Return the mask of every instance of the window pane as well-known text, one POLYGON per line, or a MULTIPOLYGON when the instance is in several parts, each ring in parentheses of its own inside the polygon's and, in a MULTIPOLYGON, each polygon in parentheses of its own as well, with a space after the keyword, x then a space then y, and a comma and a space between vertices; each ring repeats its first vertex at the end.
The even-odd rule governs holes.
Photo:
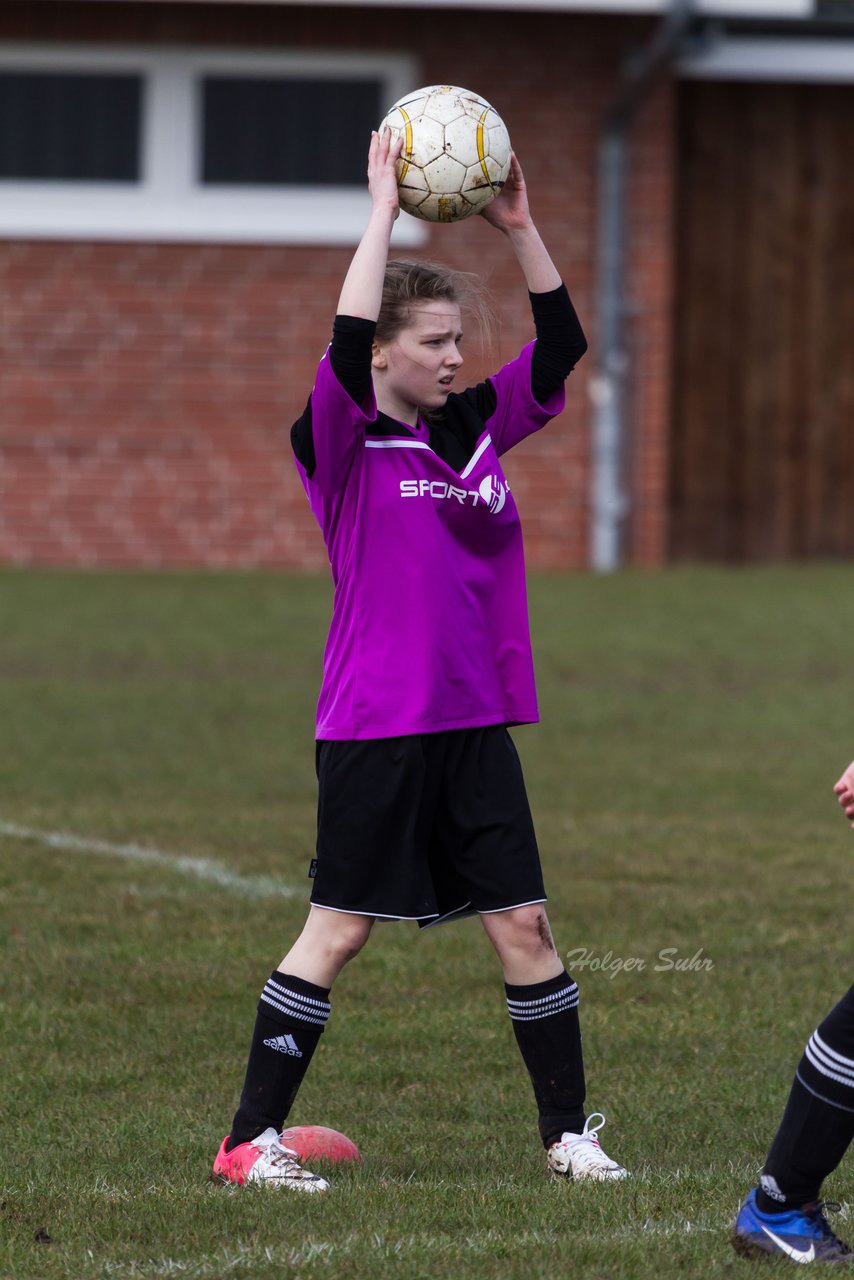
POLYGON ((5 72, 0 72, 0 178, 24 180, 109 181, 138 181, 140 176, 140 131, 142 83, 141 76, 88 73, 5 72))
POLYGON ((380 83, 376 80, 307 80, 214 76, 202 81, 202 183, 210 184, 283 185, 364 185, 370 132, 380 120, 380 83))

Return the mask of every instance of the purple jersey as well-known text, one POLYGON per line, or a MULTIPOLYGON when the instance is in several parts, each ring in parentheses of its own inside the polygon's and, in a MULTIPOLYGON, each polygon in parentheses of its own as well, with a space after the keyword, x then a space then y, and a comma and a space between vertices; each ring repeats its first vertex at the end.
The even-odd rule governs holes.
POLYGON ((310 474, 300 461, 296 464, 328 549, 335 590, 317 717, 317 739, 371 739, 538 719, 528 620, 522 534, 517 508, 500 464, 500 456, 563 410, 563 386, 541 406, 531 394, 531 344, 479 389, 450 395, 442 419, 464 418, 469 446, 460 470, 443 460, 431 445, 431 426, 420 420, 414 429, 378 413, 372 392, 360 408, 336 379, 329 358, 322 359, 309 405, 314 461, 310 474))

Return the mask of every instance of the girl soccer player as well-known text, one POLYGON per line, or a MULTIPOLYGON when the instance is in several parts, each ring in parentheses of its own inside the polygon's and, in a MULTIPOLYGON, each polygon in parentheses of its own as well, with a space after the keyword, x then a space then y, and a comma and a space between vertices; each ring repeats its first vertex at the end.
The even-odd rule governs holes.
MULTIPOLYGON (((841 1206, 820 1201, 822 1183, 837 1167, 854 1139, 854 984, 811 1035, 798 1066, 786 1106, 757 1185, 751 1190, 739 1210, 732 1238, 736 1252, 749 1258, 784 1257, 798 1264, 812 1263, 850 1266, 854 1261, 854 1251, 834 1233, 823 1211, 841 1206)), ((840 805, 854 828, 854 760, 833 787, 840 805)))
POLYGON ((413 919, 422 926, 477 912, 502 965, 508 1009, 536 1099, 548 1166, 558 1176, 621 1179, 627 1172, 603 1152, 596 1135, 605 1117, 587 1117, 576 984, 563 968, 550 933, 538 852, 520 764, 506 726, 538 719, 529 636, 520 519, 498 459, 562 410, 565 380, 587 346, 566 290, 531 218, 522 170, 514 156, 506 188, 480 215, 508 239, 529 289, 537 338, 514 360, 474 389, 454 389, 461 365, 461 306, 467 278, 430 264, 387 262, 391 230, 399 212, 395 166, 402 144, 374 133, 368 159, 371 216, 343 284, 330 348, 322 360, 306 410, 291 432, 298 469, 329 554, 336 589, 317 716, 318 834, 310 912, 303 931, 262 990, 240 1105, 214 1163, 213 1176, 229 1184, 255 1181, 322 1192, 327 1182, 302 1168, 279 1135, 330 1013, 329 992, 342 967, 363 948, 377 919, 413 919))

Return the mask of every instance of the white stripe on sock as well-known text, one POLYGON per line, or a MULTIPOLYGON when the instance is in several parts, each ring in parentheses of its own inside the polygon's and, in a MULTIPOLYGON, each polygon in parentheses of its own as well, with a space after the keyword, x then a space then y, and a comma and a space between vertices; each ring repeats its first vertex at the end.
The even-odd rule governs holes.
POLYGON ((279 1012, 283 1013, 290 1017, 316 1025, 325 1026, 330 1011, 313 1013, 306 1010, 284 995, 280 996, 266 987, 261 996, 261 1001, 268 1004, 279 1012))
POLYGON ((815 1034, 806 1045, 805 1055, 814 1068, 824 1076, 841 1084, 854 1091, 854 1074, 851 1070, 835 1069, 836 1065, 832 1060, 822 1053, 820 1038, 817 1044, 815 1034))
POLYGON ((280 994, 289 997, 318 1011, 324 1010, 328 1013, 331 1008, 330 1002, 310 997, 295 991, 271 977, 267 982, 266 986, 274 988, 280 994))
POLYGON ((854 1078, 854 1060, 848 1058, 831 1048, 822 1038, 816 1029, 811 1038, 814 1048, 830 1061, 830 1064, 844 1072, 849 1072, 854 1078))
POLYGON ((507 997, 508 1008, 512 1008, 520 1010, 530 1010, 548 1004, 565 995, 578 995, 578 985, 573 981, 555 992, 540 998, 522 1001, 507 997))
POLYGON ((508 1013, 512 1020, 525 1021, 542 1019, 577 1006, 579 999, 578 986, 574 982, 551 995, 528 1001, 520 1001, 507 998, 508 1013))

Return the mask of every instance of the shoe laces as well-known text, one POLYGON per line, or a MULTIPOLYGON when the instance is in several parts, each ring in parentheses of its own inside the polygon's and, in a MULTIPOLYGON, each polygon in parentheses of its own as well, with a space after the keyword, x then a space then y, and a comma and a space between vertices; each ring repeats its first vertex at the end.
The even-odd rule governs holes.
POLYGON ((813 1208, 804 1211, 806 1216, 813 1220, 822 1232, 822 1233, 837 1239, 825 1216, 825 1211, 836 1214, 841 1212, 842 1207, 840 1202, 819 1202, 813 1208))
POLYGON ((606 1122, 606 1118, 602 1113, 594 1112, 586 1119, 584 1128, 580 1136, 587 1139, 592 1142, 598 1147, 600 1147, 598 1133, 603 1127, 606 1122), (591 1123, 594 1119, 598 1119, 599 1123, 591 1127, 591 1123))
POLYGON ((605 1123, 605 1117, 600 1113, 592 1113, 585 1122, 584 1130, 580 1133, 567 1132, 555 1146, 559 1146, 576 1148, 581 1144, 590 1144, 601 1152, 601 1146, 597 1135, 605 1123), (591 1127, 591 1121, 598 1117, 599 1123, 591 1127))
POLYGON ((271 1164, 276 1167, 281 1167, 287 1169, 301 1169, 298 1160, 296 1152, 277 1141, 278 1142, 271 1142, 268 1148, 268 1156, 271 1164))

